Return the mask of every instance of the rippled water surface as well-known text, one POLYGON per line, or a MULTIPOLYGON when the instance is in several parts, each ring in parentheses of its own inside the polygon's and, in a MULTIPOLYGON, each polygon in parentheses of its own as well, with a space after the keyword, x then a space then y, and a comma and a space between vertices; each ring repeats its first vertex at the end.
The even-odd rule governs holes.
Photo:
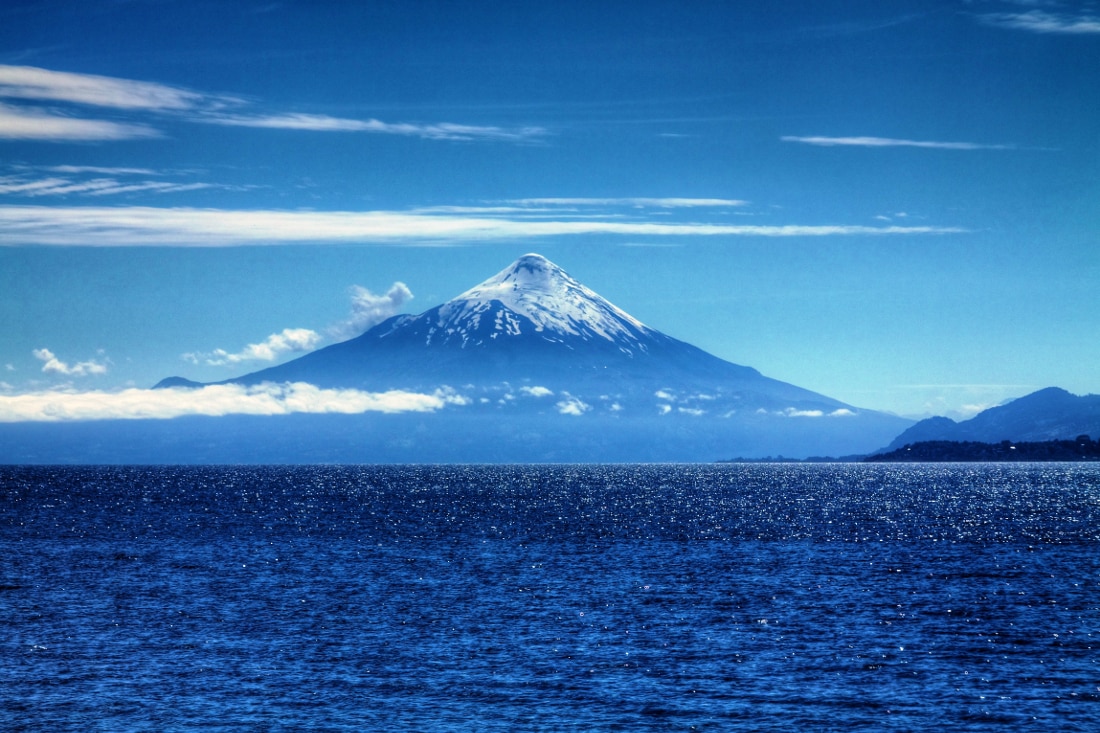
POLYGON ((712 466, 0 468, 0 731, 525 731, 1100 730, 1100 467, 1081 464, 837 465, 731 465, 712 466))

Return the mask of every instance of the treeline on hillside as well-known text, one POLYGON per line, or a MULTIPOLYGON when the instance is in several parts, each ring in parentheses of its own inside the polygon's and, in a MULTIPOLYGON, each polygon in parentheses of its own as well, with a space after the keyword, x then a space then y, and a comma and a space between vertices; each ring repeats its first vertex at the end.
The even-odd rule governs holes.
POLYGON ((1082 435, 1072 440, 1057 440, 1041 442, 1014 442, 1006 440, 996 443, 945 441, 927 441, 908 444, 899 449, 889 452, 865 457, 865 462, 980 462, 1077 461, 1100 461, 1100 441, 1094 441, 1087 435, 1082 435))

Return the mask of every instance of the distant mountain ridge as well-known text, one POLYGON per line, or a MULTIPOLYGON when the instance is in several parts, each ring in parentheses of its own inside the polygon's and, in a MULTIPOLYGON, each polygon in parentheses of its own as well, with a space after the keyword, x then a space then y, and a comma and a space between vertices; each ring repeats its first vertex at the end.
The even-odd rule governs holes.
POLYGON ((1100 441, 1093 440, 1086 435, 1082 435, 1072 440, 1056 440, 1037 442, 1020 441, 1016 442, 1006 440, 999 443, 992 443, 968 441, 924 441, 906 445, 899 449, 866 457, 864 462, 1053 462, 1095 462, 1100 461, 1100 441))
POLYGON ((1077 396, 1061 388, 1050 387, 986 410, 966 421, 957 422, 945 417, 934 417, 923 420, 905 430, 880 452, 896 451, 912 444, 935 441, 998 443, 1004 440, 1024 442, 1038 442, 1058 440, 1071 440, 1082 434, 1100 438, 1100 395, 1077 396))

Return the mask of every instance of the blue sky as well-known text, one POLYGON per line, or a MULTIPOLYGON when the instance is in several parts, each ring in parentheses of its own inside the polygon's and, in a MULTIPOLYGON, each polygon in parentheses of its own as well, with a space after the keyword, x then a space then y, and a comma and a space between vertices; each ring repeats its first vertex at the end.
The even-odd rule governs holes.
POLYGON ((857 405, 910 415, 960 415, 1050 385, 1081 393, 1100 392, 1100 84, 1100 2, 681 2, 224 2, 157 0, 7 2, 0 15, 0 412, 41 399, 93 405, 124 393, 139 405, 145 389, 169 374, 208 382, 255 370, 349 336, 394 312, 421 312, 469 288, 528 252, 539 252, 648 325, 739 364, 857 405))

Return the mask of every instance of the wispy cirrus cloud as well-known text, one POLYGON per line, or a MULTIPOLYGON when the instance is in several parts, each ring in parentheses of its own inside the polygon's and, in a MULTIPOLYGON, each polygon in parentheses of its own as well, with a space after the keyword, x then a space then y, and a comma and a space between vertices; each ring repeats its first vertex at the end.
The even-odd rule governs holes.
POLYGON ((460 406, 470 403, 468 398, 449 389, 442 389, 427 393, 401 391, 369 392, 351 389, 324 389, 307 383, 265 384, 254 386, 212 385, 196 389, 128 389, 117 392, 52 390, 0 396, 0 422, 52 422, 115 419, 165 419, 189 415, 223 416, 235 414, 248 415, 285 415, 295 413, 323 413, 356 414, 370 412, 392 413, 413 412, 434 412, 449 406, 460 406))
POLYGON ((494 140, 515 142, 540 138, 549 133, 545 128, 533 126, 510 128, 442 123, 419 124, 415 123, 394 123, 373 119, 362 120, 311 114, 290 113, 286 114, 249 116, 245 115, 218 115, 202 117, 196 121, 219 125, 275 129, 332 132, 360 132, 417 137, 436 140, 494 140))
POLYGON ((35 179, 24 176, 0 176, 0 195, 31 197, 77 195, 88 196, 104 196, 138 192, 155 193, 174 193, 213 188, 230 188, 215 184, 198 182, 182 183, 163 181, 123 181, 113 178, 95 178, 83 180, 75 180, 70 178, 54 177, 35 179))
POLYGON ((0 65, 0 97, 55 101, 130 110, 189 110, 218 99, 224 103, 230 100, 199 93, 164 84, 88 74, 58 71, 35 67, 0 65))
POLYGON ((963 228, 927 226, 799 225, 745 225, 627 221, 613 218, 547 219, 446 215, 388 211, 348 211, 326 212, 274 210, 233 210, 188 208, 0 206, 0 245, 17 246, 42 245, 87 246, 169 246, 206 247, 285 244, 290 243, 397 243, 424 244, 489 242, 558 236, 609 235, 664 237, 709 237, 720 236, 783 237, 876 236, 961 233, 963 228))
POLYGON ((1057 12, 1037 8, 1022 12, 1009 12, 985 13, 978 16, 981 21, 992 26, 1044 34, 1083 35, 1100 34, 1100 14, 1076 12, 1057 12))
POLYGON ((137 123, 126 123, 69 116, 33 107, 21 107, 0 103, 0 139, 32 140, 66 142, 85 141, 111 141, 161 137, 161 133, 149 125, 137 123))
POLYGON ((669 197, 665 198, 647 197, 603 198, 562 198, 533 198, 515 199, 508 202, 520 206, 577 206, 586 207, 591 206, 606 207, 610 206, 671 208, 728 207, 742 207, 748 205, 748 201, 733 199, 709 198, 681 198, 669 197))
POLYGON ((44 168, 54 173, 72 174, 95 173, 109 175, 143 175, 150 176, 161 175, 161 173, 152 169, 144 168, 112 167, 98 166, 57 165, 44 168))
MULTIPOLYGON (((191 122, 226 126, 323 132, 354 132, 409 136, 433 140, 522 142, 536 140, 549 134, 545 128, 534 126, 510 127, 470 125, 451 122, 418 123, 346 118, 304 113, 268 113, 251 111, 256 105, 238 97, 201 92, 166 84, 23 66, 0 65, 0 99, 105 108, 118 112, 166 115, 191 122)), ((155 127, 156 119, 137 122, 122 122, 76 117, 62 111, 0 103, 0 139, 29 139, 58 142, 73 141, 101 141, 159 137, 163 134, 155 127)))
POLYGON ((984 144, 969 142, 935 141, 926 141, 865 136, 845 137, 811 136, 784 136, 779 139, 785 142, 793 142, 819 146, 831 146, 882 147, 909 147, 948 150, 1013 150, 1016 146, 1008 145, 984 144))
MULTIPOLYGON (((109 109, 129 113, 184 113, 204 108, 215 109, 240 101, 228 97, 203 94, 165 84, 24 66, 0 65, 0 98, 10 100, 31 100, 41 103, 57 103, 109 109)), ((0 138, 62 142, 123 140, 161 137, 163 133, 146 122, 104 120, 75 116, 65 111, 0 103, 0 138)))

